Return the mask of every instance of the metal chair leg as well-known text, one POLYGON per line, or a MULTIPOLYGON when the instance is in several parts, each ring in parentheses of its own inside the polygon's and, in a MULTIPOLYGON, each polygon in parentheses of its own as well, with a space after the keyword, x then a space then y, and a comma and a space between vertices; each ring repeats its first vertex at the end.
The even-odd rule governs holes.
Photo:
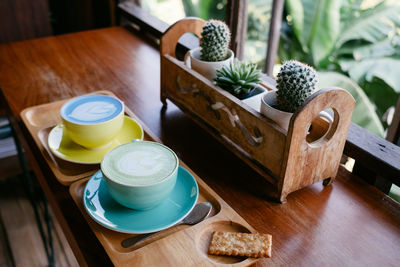
POLYGON ((14 128, 10 125, 12 133, 15 143, 17 150, 18 157, 23 173, 23 183, 25 187, 30 202, 33 208, 37 225, 43 242, 48 262, 51 267, 55 266, 54 248, 53 244, 52 231, 52 220, 49 214, 47 199, 42 191, 35 188, 34 181, 31 174, 30 174, 26 160, 24 156, 23 151, 21 144, 18 139, 14 128), (45 232, 39 210, 38 196, 43 203, 44 207, 44 217, 43 219, 46 225, 46 234, 45 232))

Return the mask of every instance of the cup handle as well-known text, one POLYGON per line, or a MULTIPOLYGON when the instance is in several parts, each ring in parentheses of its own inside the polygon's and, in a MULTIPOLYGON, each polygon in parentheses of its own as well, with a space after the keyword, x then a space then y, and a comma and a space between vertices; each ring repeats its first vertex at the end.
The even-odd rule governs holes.
POLYGON ((190 51, 191 50, 187 51, 184 57, 184 62, 187 67, 191 68, 190 53, 192 52, 190 51))

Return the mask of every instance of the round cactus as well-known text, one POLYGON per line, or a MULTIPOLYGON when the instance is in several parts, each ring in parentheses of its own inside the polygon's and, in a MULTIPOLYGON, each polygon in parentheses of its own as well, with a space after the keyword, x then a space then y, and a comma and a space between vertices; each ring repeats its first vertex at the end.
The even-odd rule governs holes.
POLYGON ((295 60, 291 60, 284 63, 279 72, 277 78, 277 108, 283 111, 290 112, 295 112, 296 109, 303 104, 306 99, 314 92, 317 82, 316 71, 311 67, 295 60))
POLYGON ((227 58, 228 54, 228 50, 230 41, 230 32, 228 27, 223 21, 215 20, 209 20, 205 25, 201 34, 202 37, 200 41, 200 45, 202 49, 201 59, 205 61, 213 61, 211 62, 221 61, 227 58))

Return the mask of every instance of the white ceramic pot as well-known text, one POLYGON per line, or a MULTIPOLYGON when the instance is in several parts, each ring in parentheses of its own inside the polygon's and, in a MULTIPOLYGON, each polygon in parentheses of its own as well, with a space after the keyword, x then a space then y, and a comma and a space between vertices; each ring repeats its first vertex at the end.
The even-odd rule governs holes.
POLYGON ((191 50, 186 53, 185 58, 184 60, 186 65, 199 73, 208 79, 212 81, 213 81, 216 76, 216 70, 220 69, 224 66, 228 66, 230 62, 234 59, 234 53, 233 51, 229 49, 228 52, 228 58, 224 60, 215 62, 205 61, 201 60, 201 47, 197 47, 197 48, 191 50))
MULTIPOLYGON (((290 120, 293 114, 293 113, 282 111, 278 109, 274 108, 277 103, 277 95, 275 90, 269 91, 262 96, 261 101, 260 112, 272 120, 279 125, 279 126, 287 131, 289 127, 290 120)), ((333 122, 333 118, 330 114, 324 111, 319 112, 319 117, 327 121, 330 125, 327 131, 328 132, 333 122)))

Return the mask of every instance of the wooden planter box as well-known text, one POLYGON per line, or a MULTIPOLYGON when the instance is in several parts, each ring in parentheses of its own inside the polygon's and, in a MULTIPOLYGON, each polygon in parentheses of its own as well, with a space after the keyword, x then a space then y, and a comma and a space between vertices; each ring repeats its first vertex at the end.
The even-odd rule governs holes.
POLYGON ((184 33, 191 32, 199 36, 205 23, 202 19, 187 18, 177 22, 168 29, 161 39, 161 100, 165 107, 167 97, 194 120, 264 177, 273 185, 274 189, 271 197, 285 203, 287 194, 320 181, 324 181, 324 185, 330 184, 335 178, 340 162, 355 103, 353 97, 346 91, 339 88, 323 89, 314 94, 296 111, 292 117, 288 131, 281 128, 271 120, 222 89, 216 86, 210 81, 175 58, 175 51, 178 40, 184 33), (331 108, 334 116, 334 120, 330 128, 328 123, 318 117, 319 112, 331 108))

